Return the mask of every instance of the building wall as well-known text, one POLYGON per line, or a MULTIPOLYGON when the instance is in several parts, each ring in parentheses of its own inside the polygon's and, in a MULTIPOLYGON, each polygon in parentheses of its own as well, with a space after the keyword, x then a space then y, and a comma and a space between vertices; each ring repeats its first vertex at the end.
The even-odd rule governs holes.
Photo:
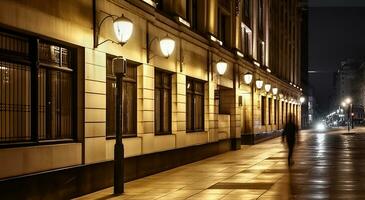
MULTIPOLYGON (((276 33, 288 28, 275 27, 273 21, 275 16, 268 12, 273 5, 284 5, 284 1, 264 1, 265 15, 265 59, 259 68, 252 62, 257 60, 257 17, 253 17, 253 53, 252 58, 240 58, 236 53, 243 50, 240 44, 242 38, 240 22, 242 10, 242 1, 231 1, 232 9, 232 33, 231 37, 233 49, 222 46, 210 39, 210 35, 217 36, 217 9, 219 1, 200 1, 207 9, 202 9, 200 13, 206 19, 196 32, 177 22, 175 17, 166 17, 166 13, 159 11, 142 1, 133 0, 127 1, 100 0, 95 4, 96 12, 94 13, 92 0, 41 1, 37 0, 25 1, 15 1, 5 0, 0 2, 0 23, 2 27, 76 45, 83 49, 84 59, 84 79, 80 81, 85 89, 84 93, 78 94, 84 98, 83 116, 84 114, 83 131, 77 133, 79 140, 65 144, 5 147, 0 149, 0 162, 9 164, 0 166, 0 178, 9 177, 66 167, 104 162, 113 159, 115 140, 106 138, 106 54, 121 56, 132 62, 138 63, 137 72, 137 137, 124 138, 125 158, 215 142, 228 139, 240 141, 241 135, 253 135, 272 132, 282 129, 281 117, 287 112, 281 113, 281 102, 293 100, 289 103, 294 106, 301 93, 298 88, 294 88, 289 82, 299 85, 299 64, 294 64, 294 58, 289 58, 280 48, 273 48, 270 42, 279 40, 271 37, 270 29, 276 33), (155 110, 154 105, 154 69, 163 69, 172 73, 172 134, 155 136, 154 119, 155 110), (109 42, 94 48, 93 17, 99 22, 108 14, 125 16, 133 21, 134 27, 133 35, 123 47, 119 45, 109 42), (204 81, 204 130, 200 132, 186 133, 186 76, 204 81), (278 110, 271 112, 272 123, 261 125, 261 96, 278 99, 278 110), (164 58, 161 54, 157 40, 150 44, 146 36, 148 33, 150 40, 155 37, 160 38, 168 35, 176 41, 175 51, 168 59, 164 58), (278 88, 282 98, 256 88, 254 83, 257 78, 278 88), (215 65, 221 58, 229 64, 225 75, 218 76, 215 65), (216 101, 215 92, 221 85, 228 89, 226 94, 219 96, 223 101, 216 101), (242 75, 249 72, 255 76, 250 86, 243 83, 242 75), (219 102, 225 102, 229 114, 219 114, 219 102), (148 63, 146 48, 150 45, 150 62, 148 63), (279 59, 280 66, 273 64, 272 58, 279 59), (273 124, 274 112, 278 115, 277 124, 273 124), (269 73, 266 69, 272 69, 274 73, 269 73), (203 29, 205 34, 199 33, 203 29), (11 171, 8 166, 14 167, 11 171)), ((115 39, 110 18, 101 26, 99 42, 109 39, 115 39)), ((184 13, 184 6, 176 4, 169 9, 175 13, 184 13)), ((257 1, 253 1, 253 16, 257 15, 257 1)), ((288 10, 295 9, 295 0, 288 10)), ((240 143, 235 143, 234 149, 240 148, 240 143)), ((265 109, 267 121, 269 112, 265 109)))

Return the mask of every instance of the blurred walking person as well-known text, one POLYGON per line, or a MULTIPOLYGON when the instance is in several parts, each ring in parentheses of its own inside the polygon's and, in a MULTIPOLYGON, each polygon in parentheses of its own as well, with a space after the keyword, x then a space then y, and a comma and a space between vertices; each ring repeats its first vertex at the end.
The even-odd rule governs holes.
POLYGON ((282 133, 282 141, 283 143, 285 139, 287 144, 288 150, 288 165, 289 167, 294 164, 294 163, 292 159, 294 148, 296 143, 297 137, 298 128, 294 120, 294 115, 292 114, 289 115, 289 120, 286 124, 282 133))

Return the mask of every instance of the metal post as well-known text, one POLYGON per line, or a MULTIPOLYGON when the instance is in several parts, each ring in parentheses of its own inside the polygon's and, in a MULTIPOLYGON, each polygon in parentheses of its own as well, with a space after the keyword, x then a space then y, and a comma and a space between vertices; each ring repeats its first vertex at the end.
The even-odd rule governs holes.
POLYGON ((353 115, 353 106, 351 103, 351 124, 353 130, 354 128, 353 115))
POLYGON ((348 105, 348 110, 347 108, 348 112, 348 119, 347 119, 348 133, 350 130, 350 105, 348 105))
MULTIPOLYGON (((122 194, 124 191, 124 147, 122 142, 123 120, 123 114, 122 116, 123 110, 124 93, 123 88, 123 78, 126 74, 122 72, 123 73, 116 73, 116 90, 115 94, 116 98, 116 142, 114 148, 114 194, 117 195, 122 194)), ((122 65, 125 65, 124 61, 122 65)))

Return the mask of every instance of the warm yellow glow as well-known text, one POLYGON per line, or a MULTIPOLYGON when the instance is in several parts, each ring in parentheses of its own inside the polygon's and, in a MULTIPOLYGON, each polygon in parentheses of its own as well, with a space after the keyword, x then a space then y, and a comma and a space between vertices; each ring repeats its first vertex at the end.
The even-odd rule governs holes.
POLYGON ((271 84, 265 84, 265 91, 268 92, 271 90, 271 84))
POLYGON ((239 57, 243 58, 244 56, 245 55, 241 52, 240 51, 236 51, 236 53, 239 57))
POLYGON ((256 81, 256 88, 261 89, 263 85, 263 81, 259 79, 257 80, 256 81))
POLYGON ((284 96, 281 92, 279 95, 280 99, 283 99, 284 96))
POLYGON ((217 72, 220 74, 218 75, 223 75, 226 71, 228 66, 227 62, 226 62, 222 60, 220 61, 216 64, 217 72))
POLYGON ((346 102, 342 102, 341 104, 344 108, 346 106, 346 102))
POLYGON ((190 28, 191 26, 189 22, 179 16, 178 19, 179 22, 190 28))
POLYGON ((278 88, 274 88, 272 89, 273 95, 277 95, 278 91, 278 88))
POLYGON ((304 103, 305 101, 305 97, 301 96, 299 100, 301 102, 299 103, 304 103))
POLYGON ((252 82, 253 76, 252 74, 248 72, 248 73, 245 74, 243 78, 244 78, 244 82, 247 84, 250 84, 252 82))
POLYGON ((350 99, 352 98, 347 97, 345 100, 346 104, 350 104, 352 100, 350 99))
POLYGON ((117 39, 121 44, 125 44, 130 38, 133 32, 133 22, 127 18, 122 15, 122 16, 115 19, 113 23, 114 29, 115 34, 117 39))
POLYGON ((259 63, 256 61, 252 62, 258 67, 262 66, 259 64, 261 63, 259 63))
POLYGON ((167 36, 165 37, 164 38, 160 40, 160 47, 162 54, 166 57, 167 57, 171 56, 175 48, 175 41, 171 38, 167 36))

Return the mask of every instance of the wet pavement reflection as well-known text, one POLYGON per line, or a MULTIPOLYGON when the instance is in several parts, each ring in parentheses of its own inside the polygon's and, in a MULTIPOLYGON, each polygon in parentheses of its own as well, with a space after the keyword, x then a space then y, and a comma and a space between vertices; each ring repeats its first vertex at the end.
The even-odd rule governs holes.
POLYGON ((137 199, 224 199, 293 199, 365 199, 365 128, 356 128, 349 135, 346 129, 339 129, 328 131, 324 133, 318 133, 311 131, 301 131, 300 139, 294 153, 294 165, 288 169, 287 160, 287 151, 279 138, 274 139, 254 146, 242 146, 241 150, 226 153, 157 174, 133 181, 126 184, 126 192, 121 196, 115 197, 111 196, 112 187, 80 198, 81 199, 126 199, 130 200, 137 199))

